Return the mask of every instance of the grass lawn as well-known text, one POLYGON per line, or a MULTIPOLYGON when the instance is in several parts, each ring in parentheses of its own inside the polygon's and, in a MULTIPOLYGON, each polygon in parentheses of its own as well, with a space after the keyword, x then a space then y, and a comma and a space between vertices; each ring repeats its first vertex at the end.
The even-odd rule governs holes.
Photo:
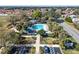
POLYGON ((19 42, 22 44, 35 44, 36 40, 36 37, 27 37, 23 39, 19 42))
POLYGON ((44 51, 43 47, 40 47, 40 54, 43 54, 44 52, 44 51))
POLYGON ((0 16, 0 27, 7 27, 5 26, 9 23, 8 20, 8 16, 0 16))
POLYGON ((79 54, 79 51, 78 51, 74 49, 75 50, 63 50, 63 53, 66 54, 79 54))
POLYGON ((34 48, 36 47, 32 47, 30 50, 30 53, 33 54, 34 54, 36 49, 34 48))
POLYGON ((65 21, 66 23, 73 27, 74 27, 74 24, 72 23, 68 23, 70 22, 65 21))
POLYGON ((53 44, 53 41, 57 39, 50 37, 45 38, 41 39, 41 43, 44 44, 53 44))
POLYGON ((25 39, 27 42, 28 43, 34 44, 36 42, 36 38, 34 37, 28 37, 25 39))

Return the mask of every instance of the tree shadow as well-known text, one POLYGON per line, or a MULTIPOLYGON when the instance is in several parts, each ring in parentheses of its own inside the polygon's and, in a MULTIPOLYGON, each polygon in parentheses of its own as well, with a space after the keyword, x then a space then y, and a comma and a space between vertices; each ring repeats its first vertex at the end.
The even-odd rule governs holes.
POLYGON ((58 23, 63 23, 64 21, 65 20, 57 19, 52 20, 58 23))
POLYGON ((63 20, 56 20, 57 23, 63 23, 65 21, 63 20))

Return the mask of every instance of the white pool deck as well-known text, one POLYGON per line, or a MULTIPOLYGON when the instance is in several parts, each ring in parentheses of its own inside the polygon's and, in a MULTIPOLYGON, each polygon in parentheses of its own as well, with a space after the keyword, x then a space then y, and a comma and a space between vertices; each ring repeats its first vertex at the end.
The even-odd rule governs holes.
POLYGON ((48 25, 46 24, 44 24, 44 29, 45 31, 49 31, 48 25))

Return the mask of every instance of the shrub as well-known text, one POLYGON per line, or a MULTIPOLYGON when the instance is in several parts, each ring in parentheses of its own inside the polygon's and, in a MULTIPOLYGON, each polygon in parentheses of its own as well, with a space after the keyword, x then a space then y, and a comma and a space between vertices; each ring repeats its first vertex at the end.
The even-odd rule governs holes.
POLYGON ((38 30, 40 31, 36 32, 42 36, 44 36, 46 32, 43 30, 38 30))
POLYGON ((34 10, 33 14, 32 15, 33 18, 37 18, 41 17, 42 14, 41 13, 39 10, 34 10))
POLYGON ((59 40, 55 40, 54 39, 53 44, 59 44, 59 40))
POLYGON ((68 17, 64 20, 70 23, 72 23, 72 21, 71 17, 68 17))
POLYGON ((79 51, 79 44, 76 45, 76 50, 79 51))

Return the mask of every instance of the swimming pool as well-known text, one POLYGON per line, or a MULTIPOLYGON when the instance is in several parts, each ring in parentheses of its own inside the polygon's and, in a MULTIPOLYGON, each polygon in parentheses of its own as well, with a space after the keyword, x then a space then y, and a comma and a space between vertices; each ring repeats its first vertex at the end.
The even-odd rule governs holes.
POLYGON ((35 24, 31 27, 35 30, 38 31, 43 29, 43 30, 47 31, 48 29, 47 30, 47 25, 45 24, 35 24))

